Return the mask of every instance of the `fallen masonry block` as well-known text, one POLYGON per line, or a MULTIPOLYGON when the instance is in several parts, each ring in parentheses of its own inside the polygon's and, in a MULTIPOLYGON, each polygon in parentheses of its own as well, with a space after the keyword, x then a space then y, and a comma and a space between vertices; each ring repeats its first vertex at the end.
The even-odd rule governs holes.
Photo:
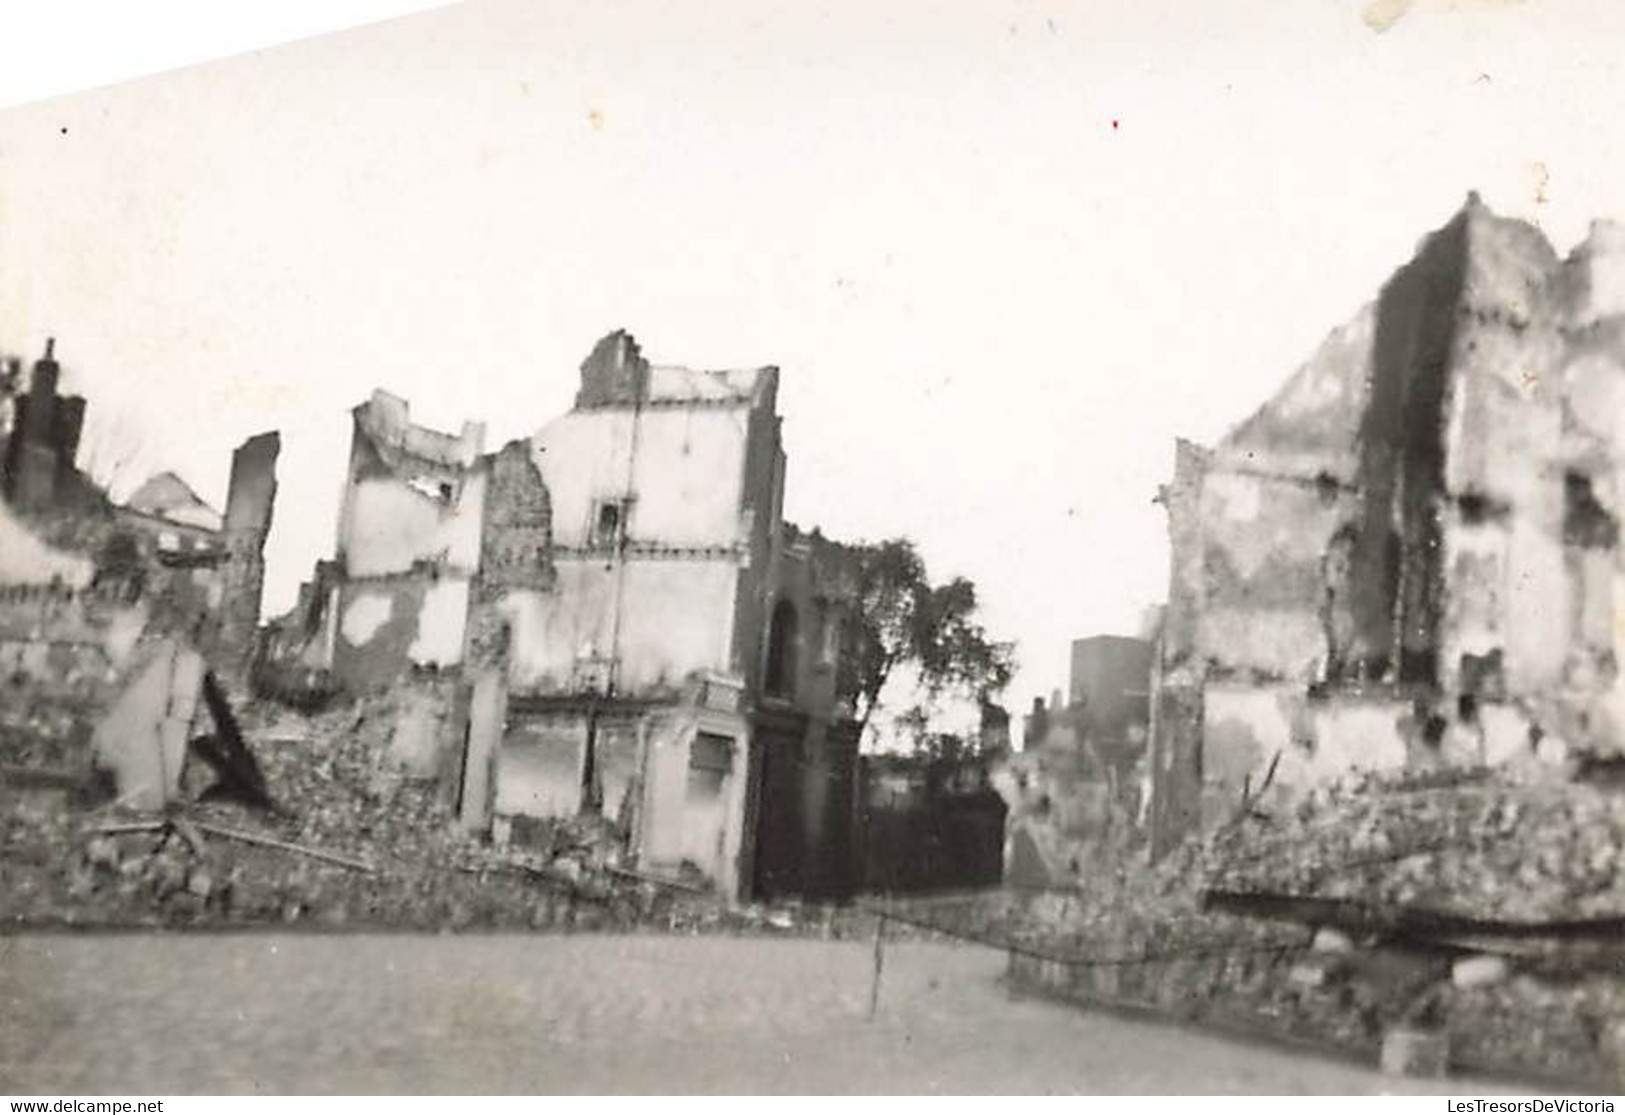
POLYGON ((1452 981, 1456 987, 1464 989, 1494 985, 1504 981, 1508 974, 1508 965, 1503 957, 1491 955, 1477 955, 1458 959, 1452 966, 1452 981))
POLYGON ((1289 974, 1289 981, 1295 985, 1307 988, 1318 988, 1324 986, 1328 977, 1328 970, 1323 965, 1310 962, 1301 962, 1293 966, 1289 974))
POLYGON ((86 861, 93 867, 105 867, 112 870, 117 870, 121 858, 117 844, 111 839, 105 836, 98 836, 87 844, 85 852, 86 861))
POLYGON ((1443 1077, 1447 1074, 1449 1062, 1449 1036, 1443 1032, 1422 1030, 1405 1027, 1394 1027, 1385 1032, 1381 1046, 1380 1065, 1382 1071, 1389 1075, 1431 1078, 1443 1077))
POLYGON ((121 802, 139 809, 157 810, 177 796, 186 748, 186 734, 196 708, 204 667, 200 654, 175 639, 156 641, 143 668, 136 672, 93 732, 92 743, 97 763, 113 772, 121 802))
POLYGON ((1351 953, 1354 949, 1354 944, 1350 936, 1340 930, 1330 927, 1320 927, 1315 933, 1311 947, 1315 953, 1336 955, 1351 953))
POLYGON ((203 869, 191 871, 187 880, 187 891, 200 899, 207 901, 214 892, 213 876, 203 869))

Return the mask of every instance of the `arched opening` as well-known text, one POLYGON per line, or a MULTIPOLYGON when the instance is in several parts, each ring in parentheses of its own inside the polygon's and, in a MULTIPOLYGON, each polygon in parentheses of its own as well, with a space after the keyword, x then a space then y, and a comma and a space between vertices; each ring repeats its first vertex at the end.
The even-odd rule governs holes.
POLYGON ((795 607, 788 601, 780 600, 773 610, 770 628, 764 688, 768 695, 784 698, 793 698, 795 689, 798 618, 795 607))

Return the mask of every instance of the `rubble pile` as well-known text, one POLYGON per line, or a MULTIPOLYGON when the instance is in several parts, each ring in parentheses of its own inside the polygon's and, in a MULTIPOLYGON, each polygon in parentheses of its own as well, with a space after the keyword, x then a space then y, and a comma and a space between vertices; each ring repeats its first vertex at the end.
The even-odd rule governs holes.
POLYGON ((1625 1053, 1625 961, 1617 919, 1625 915, 1625 885, 1615 875, 1625 837, 1625 794, 1598 784, 1519 781, 1478 771, 1457 771, 1421 779, 1363 780, 1322 792, 1291 815, 1247 814, 1203 841, 1190 841, 1155 865, 1125 862, 1111 875, 1073 891, 1017 892, 911 905, 914 917, 1009 950, 1014 983, 1074 1001, 1148 1010, 1337 1049, 1373 1060, 1393 1035, 1443 1035, 1455 1067, 1589 1084, 1615 1081, 1625 1053))
MULTIPOLYGON (((209 769, 193 755, 184 774, 188 803, 163 815, 133 813, 55 786, 44 792, 9 773, 0 780, 0 922, 10 927, 281 927, 464 930, 474 929, 812 934, 831 938, 872 935, 873 916, 821 907, 740 910, 688 882, 651 877, 625 862, 621 836, 609 822, 587 816, 529 832, 523 848, 499 848, 455 828, 452 805, 437 780, 410 777, 393 754, 397 699, 381 695, 308 717, 261 705, 244 708, 244 729, 276 810, 269 811, 213 796, 209 769)), ((0 719, 18 743, 5 754, 35 758, 81 729, 73 718, 40 709, 26 718, 12 711, 0 719)))
POLYGON ((1324 794, 1291 816, 1250 819, 1221 833, 1210 850, 1209 890, 1231 893, 1314 897, 1366 905, 1374 910, 1417 911, 1463 919, 1522 926, 1625 917, 1625 876, 1618 871, 1625 853, 1625 794, 1584 783, 1523 783, 1488 776, 1451 785, 1356 786, 1324 794))
MULTIPOLYGON (((12 692, 0 695, 0 763, 13 768, 56 772, 83 771, 89 764, 91 726, 78 705, 69 702, 41 699, 19 686, 11 686, 12 692)), ((7 685, 6 679, 0 679, 0 688, 7 685)))
POLYGON ((659 886, 608 879, 602 842, 561 830, 553 855, 517 859, 458 832, 434 781, 408 779, 389 756, 393 706, 384 698, 339 709, 317 719, 291 718, 254 733, 252 747, 276 810, 270 811, 211 797, 209 769, 193 755, 184 773, 191 803, 164 816, 134 815, 113 808, 65 809, 59 799, 42 808, 8 807, 0 865, 7 920, 14 924, 132 925, 265 924, 369 925, 396 928, 543 928, 635 924, 672 905, 659 886))

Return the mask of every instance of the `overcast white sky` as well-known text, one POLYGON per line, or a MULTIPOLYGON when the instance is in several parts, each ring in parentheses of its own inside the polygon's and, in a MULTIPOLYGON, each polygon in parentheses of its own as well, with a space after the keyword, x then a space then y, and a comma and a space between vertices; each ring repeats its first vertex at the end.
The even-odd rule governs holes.
MULTIPOLYGON (((1211 441, 1253 408, 1477 187, 1495 210, 1536 220, 1565 252, 1596 216, 1625 217, 1625 4, 1553 1, 1400 4, 1394 0, 1091 0, 1087 2, 571 3, 494 0, 445 8, 0 112, 0 351, 32 357, 53 334, 73 388, 90 395, 93 422, 140 426, 152 466, 175 468, 218 505, 234 444, 262 428, 284 431, 282 486, 270 551, 269 611, 283 610, 314 559, 330 552, 351 407, 378 385, 409 397, 420 422, 488 421, 494 442, 528 433, 570 404, 580 360, 603 332, 627 326, 655 361, 708 366, 779 364, 789 464, 788 516, 843 538, 914 537, 937 577, 965 573, 982 586, 990 628, 1022 646, 1012 708, 1064 683, 1070 639, 1135 629, 1142 609, 1166 593, 1165 522, 1151 498, 1170 472, 1176 435, 1211 441)), ((9 53, 40 53, 11 13, 0 18, 9 53)))

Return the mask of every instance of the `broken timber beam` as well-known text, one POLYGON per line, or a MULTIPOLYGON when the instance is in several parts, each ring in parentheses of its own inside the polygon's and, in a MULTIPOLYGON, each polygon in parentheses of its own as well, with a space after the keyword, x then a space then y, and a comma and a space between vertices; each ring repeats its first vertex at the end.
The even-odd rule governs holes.
POLYGON ((64 768, 34 767, 0 762, 0 783, 16 785, 22 787, 75 788, 85 783, 86 777, 84 772, 64 768))
POLYGON ((94 835, 114 835, 160 831, 168 825, 168 820, 156 819, 147 821, 109 823, 85 827, 84 833, 94 835))
POLYGON ((376 873, 376 867, 364 861, 332 852, 305 846, 253 833, 199 822, 196 829, 209 834, 253 845, 257 845, 304 856, 370 874, 376 873))
POLYGON ((1202 906, 1207 910, 1306 924, 1326 925, 1357 932, 1380 932, 1443 942, 1459 938, 1492 937, 1507 941, 1563 940, 1570 942, 1587 941, 1614 944, 1625 938, 1625 918, 1611 917, 1530 922, 1501 921, 1421 908, 1387 906, 1350 900, 1300 895, 1212 890, 1203 893, 1202 906))
POLYGON ((625 868, 612 866, 607 866, 603 869, 610 874, 634 880, 697 894, 708 894, 706 888, 682 881, 625 868))

